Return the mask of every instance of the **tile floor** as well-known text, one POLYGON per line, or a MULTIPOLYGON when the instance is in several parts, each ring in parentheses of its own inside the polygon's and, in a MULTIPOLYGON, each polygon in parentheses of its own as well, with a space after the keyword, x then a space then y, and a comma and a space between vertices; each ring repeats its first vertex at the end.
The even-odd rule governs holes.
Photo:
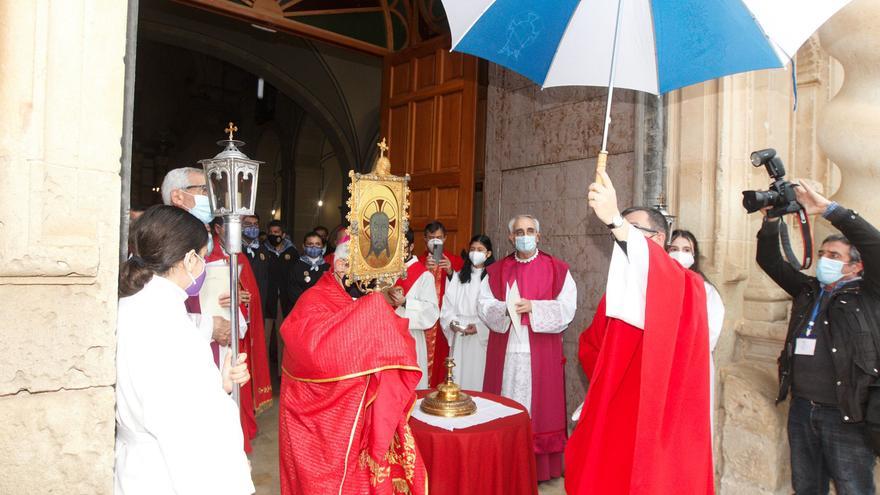
MULTIPOLYGON (((257 489, 256 495, 276 495, 280 494, 278 460, 278 412, 277 399, 274 405, 258 417, 259 433, 253 443, 252 466, 252 476, 257 489)), ((539 485, 539 494, 544 495, 564 495, 563 479, 558 479, 550 482, 546 482, 539 485)), ((430 494, 434 495, 456 495, 454 494, 430 494)))

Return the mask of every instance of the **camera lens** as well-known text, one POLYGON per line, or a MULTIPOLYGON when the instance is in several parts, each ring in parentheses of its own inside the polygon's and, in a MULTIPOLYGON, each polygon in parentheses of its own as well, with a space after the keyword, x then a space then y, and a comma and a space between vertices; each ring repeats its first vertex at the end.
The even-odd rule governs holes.
POLYGON ((774 191, 742 191, 743 199, 742 204, 748 213, 752 213, 768 206, 771 206, 775 204, 779 194, 774 191))

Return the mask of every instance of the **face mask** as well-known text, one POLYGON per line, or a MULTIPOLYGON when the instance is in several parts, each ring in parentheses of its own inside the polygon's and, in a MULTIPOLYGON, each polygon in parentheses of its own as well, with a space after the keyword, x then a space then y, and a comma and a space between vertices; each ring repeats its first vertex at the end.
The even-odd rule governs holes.
POLYGON ((188 211, 203 223, 206 224, 210 223, 214 218, 211 212, 210 203, 208 197, 203 195, 192 195, 196 205, 188 211))
POLYGON ((470 251, 469 254, 469 258, 472 264, 476 266, 482 265, 486 261, 487 257, 487 253, 480 251, 470 251))
POLYGON ((537 241, 535 236, 524 235, 515 237, 515 246, 516 250, 522 253, 526 253, 533 252, 536 248, 537 241))
POLYGON ((820 257, 817 264, 816 275, 819 281, 823 284, 832 284, 840 280, 843 276, 842 270, 845 264, 842 261, 830 259, 825 257, 820 257))
POLYGON ((315 246, 305 246, 304 251, 307 257, 312 258, 319 258, 322 254, 322 248, 315 246))
POLYGON ((427 241, 427 246, 429 250, 433 250, 435 245, 436 246, 438 245, 441 246, 444 244, 443 240, 438 238, 432 238, 427 241))
POLYGON ((206 251, 206 255, 209 256, 212 254, 214 247, 213 236, 209 235, 208 238, 207 246, 206 251))
POLYGON ((669 255, 671 258, 675 260, 685 268, 688 269, 692 267, 695 261, 693 254, 688 252, 680 251, 676 251, 674 252, 670 252, 669 255))
POLYGON ((269 235, 268 234, 267 239, 270 244, 274 246, 280 244, 281 242, 281 236, 277 235, 269 235))
POLYGON ((187 273, 191 280, 191 285, 186 288, 186 293, 190 296, 197 296, 201 289, 206 277, 206 265, 205 260, 200 257, 199 255, 194 253, 194 254, 202 263, 202 271, 198 277, 193 277, 193 275, 187 271, 187 273))
POLYGON ((247 226, 242 229, 242 234, 246 237, 250 239, 256 239, 259 235, 259 226, 247 226))

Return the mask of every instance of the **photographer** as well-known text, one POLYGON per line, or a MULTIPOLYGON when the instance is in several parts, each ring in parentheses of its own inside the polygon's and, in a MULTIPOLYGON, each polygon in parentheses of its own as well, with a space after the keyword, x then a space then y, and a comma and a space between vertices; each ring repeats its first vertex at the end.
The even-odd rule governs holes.
POLYGON ((823 241, 818 251, 817 278, 803 274, 782 259, 779 249, 779 219, 766 215, 769 208, 764 208, 765 220, 758 234, 757 261, 762 270, 794 299, 785 345, 779 359, 780 386, 777 403, 783 401, 791 389, 792 397, 788 420, 788 434, 791 453, 792 485, 796 494, 828 493, 829 481, 833 479, 838 494, 875 494, 873 471, 875 456, 868 428, 878 420, 865 416, 870 386, 877 381, 878 370, 877 337, 880 306, 880 232, 856 213, 826 199, 802 182, 795 190, 797 201, 809 215, 822 214, 844 235, 831 235, 823 241))

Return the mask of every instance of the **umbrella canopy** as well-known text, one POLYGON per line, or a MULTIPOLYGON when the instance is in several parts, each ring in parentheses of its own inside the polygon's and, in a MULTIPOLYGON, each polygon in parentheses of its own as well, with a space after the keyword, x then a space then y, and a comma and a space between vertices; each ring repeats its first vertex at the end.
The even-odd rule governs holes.
POLYGON ((478 56, 509 68, 527 77, 543 87, 564 86, 614 86, 658 94, 719 77, 752 70, 784 67, 804 42, 832 15, 851 0, 443 0, 449 22, 454 50, 478 56), (612 74, 612 58, 617 64, 612 74))

